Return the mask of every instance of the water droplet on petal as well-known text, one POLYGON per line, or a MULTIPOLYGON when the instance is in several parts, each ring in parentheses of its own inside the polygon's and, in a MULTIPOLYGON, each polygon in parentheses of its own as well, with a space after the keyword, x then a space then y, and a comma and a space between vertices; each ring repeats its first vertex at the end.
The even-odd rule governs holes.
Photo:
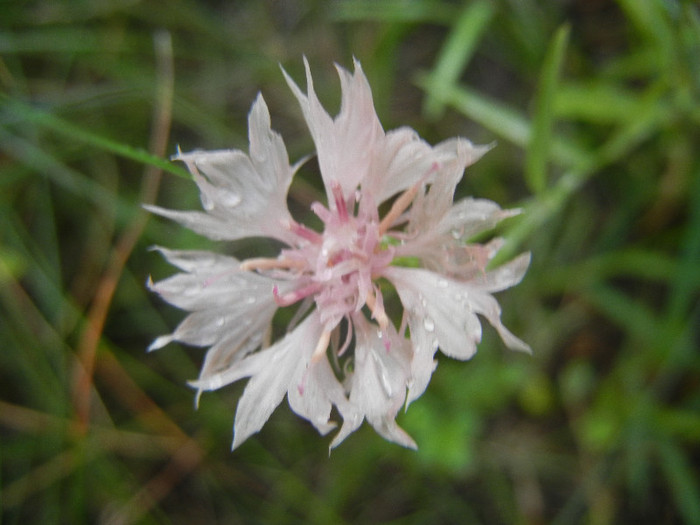
POLYGON ((235 207, 242 201, 239 195, 233 192, 225 190, 221 190, 218 194, 218 198, 223 205, 230 207, 235 207))
POLYGON ((200 198, 203 207, 206 211, 210 211, 214 209, 215 205, 213 201, 210 196, 205 193, 201 193, 200 198))
POLYGON ((435 324, 433 320, 429 317, 425 317, 423 321, 423 325, 426 331, 429 332, 433 332, 435 328, 435 324))
POLYGON ((446 288, 448 287, 448 283, 447 280, 441 278, 437 280, 437 283, 436 283, 439 288, 446 288))
POLYGON ((373 354, 373 359, 377 368, 377 375, 383 390, 387 397, 387 398, 391 398, 393 391, 389 377, 385 368, 377 357, 373 354))
POLYGON ((226 321, 224 317, 220 317, 216 320, 215 324, 220 327, 224 325, 226 321))
POLYGON ((381 375, 382 386, 385 392, 387 397, 390 398, 392 397, 392 388, 386 373, 382 370, 381 375))
POLYGON ((253 296, 248 296, 246 300, 247 304, 254 304, 256 302, 256 298, 253 296))

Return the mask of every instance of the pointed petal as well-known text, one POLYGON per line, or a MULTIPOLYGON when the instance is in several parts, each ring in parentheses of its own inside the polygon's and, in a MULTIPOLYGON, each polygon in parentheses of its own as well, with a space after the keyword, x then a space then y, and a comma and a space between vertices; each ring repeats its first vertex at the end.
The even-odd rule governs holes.
POLYGON ((484 199, 465 198, 454 204, 441 219, 436 228, 436 232, 440 234, 450 234, 455 240, 467 240, 480 233, 491 229, 503 219, 517 214, 520 210, 502 210, 499 205, 491 201, 484 199))
POLYGON ((376 430, 384 438, 410 448, 416 448, 415 442, 396 424, 395 419, 406 398, 406 389, 410 373, 411 351, 405 339, 399 336, 391 324, 379 335, 376 325, 370 324, 362 314, 354 314, 353 318, 356 340, 354 369, 350 390, 350 401, 376 430))
POLYGON ((149 351, 158 349, 173 341, 198 346, 209 346, 200 375, 200 381, 207 380, 260 347, 277 308, 272 291, 274 287, 287 285, 254 273, 241 271, 239 262, 234 258, 202 251, 178 251, 159 248, 166 258, 186 271, 149 285, 150 289, 157 293, 166 301, 180 308, 191 312, 178 326, 172 334, 158 338, 149 346, 149 351))
MULTIPOLYGON (((426 380, 432 372, 430 362, 437 348, 450 357, 462 360, 470 359, 476 351, 476 345, 481 339, 481 326, 477 314, 483 315, 498 332, 506 345, 511 349, 529 351, 529 347, 505 328, 500 319, 501 310, 495 298, 477 284, 449 279, 424 269, 388 267, 383 274, 395 287, 408 316, 408 322, 414 347, 414 357, 412 365, 413 383, 409 392, 409 402, 419 396, 427 384, 426 380)), ((519 259, 515 267, 519 267, 523 264, 519 259)))
MULTIPOLYGON (((311 315, 291 333, 270 348, 241 361, 241 366, 248 360, 256 359, 264 364, 258 368, 246 387, 237 407, 234 425, 234 438, 232 449, 236 448, 251 435, 259 431, 289 390, 296 389, 312 354, 315 342, 319 339, 322 329, 316 315, 311 315)), ((221 376, 237 377, 236 365, 221 376)))
POLYGON ((486 146, 476 146, 466 139, 460 138, 454 138, 437 145, 434 149, 449 158, 443 162, 437 164, 437 172, 433 178, 433 182, 425 194, 424 198, 416 202, 410 213, 408 229, 412 231, 428 233, 439 223, 451 209, 456 186, 462 178, 466 167, 482 156, 490 148, 486 146))
POLYGON ((290 406, 294 412, 310 421, 322 435, 336 427, 336 422, 329 422, 332 405, 338 406, 341 414, 346 417, 349 411, 349 403, 346 399, 344 389, 333 373, 328 360, 324 358, 310 364, 307 369, 302 372, 297 384, 290 387, 288 393, 288 399, 290 406))
POLYGON ((233 240, 247 236, 248 230, 239 226, 230 227, 225 221, 217 217, 203 212, 170 210, 158 206, 150 205, 143 205, 143 208, 152 213, 170 219, 199 234, 207 237, 213 240, 233 240))
POLYGON ((341 83, 341 109, 336 118, 332 119, 322 106, 316 95, 308 62, 304 59, 308 94, 304 94, 287 73, 283 71, 288 84, 299 102, 316 147, 319 164, 326 189, 329 203, 332 207, 334 201, 331 189, 332 182, 340 184, 344 196, 350 196, 368 173, 376 143, 384 134, 374 108, 370 87, 359 63, 355 61, 355 70, 353 74, 342 68, 337 68, 341 83))
POLYGON ((380 204, 394 195, 406 190, 430 173, 433 166, 438 160, 431 146, 421 139, 412 128, 403 127, 389 132, 380 140, 375 148, 375 155, 370 167, 370 173, 362 182, 362 190, 364 194, 371 195, 376 204, 380 204))
POLYGON ((287 243, 292 237, 281 225, 289 223, 291 218, 286 205, 286 197, 294 170, 289 164, 287 152, 281 137, 271 129, 269 112, 262 96, 258 96, 251 109, 249 121, 250 156, 238 150, 198 151, 177 154, 173 159, 185 162, 199 188, 204 212, 168 210, 157 206, 144 206, 147 210, 175 221, 214 240, 231 240, 255 236, 269 236, 287 243))
POLYGON ((531 259, 531 254, 528 252, 520 255, 514 259, 474 279, 474 285, 486 291, 492 293, 498 292, 514 286, 521 282, 529 266, 531 259))

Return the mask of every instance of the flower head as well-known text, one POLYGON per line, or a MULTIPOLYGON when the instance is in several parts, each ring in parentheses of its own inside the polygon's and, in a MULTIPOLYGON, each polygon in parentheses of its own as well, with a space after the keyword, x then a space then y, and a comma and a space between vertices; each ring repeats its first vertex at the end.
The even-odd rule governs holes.
POLYGON ((353 73, 338 67, 342 92, 341 110, 334 119, 324 110, 315 93, 309 68, 306 62, 306 94, 284 73, 288 83, 299 103, 312 136, 327 197, 326 204, 316 202, 310 207, 324 225, 319 232, 295 221, 287 207, 287 191, 298 165, 290 165, 282 138, 271 129, 270 116, 262 95, 254 102, 249 117, 249 153, 233 150, 179 154, 174 158, 185 162, 200 190, 203 211, 173 211, 150 205, 146 208, 217 241, 264 236, 279 240, 284 246, 277 258, 238 259, 208 252, 158 249, 183 272, 149 286, 167 301, 190 313, 172 334, 155 339, 151 351, 174 341, 208 348, 199 378, 191 383, 199 392, 214 390, 244 378, 250 378, 236 411, 233 448, 259 430, 286 395, 293 411, 310 421, 323 434, 336 426, 330 419, 333 405, 344 420, 330 447, 336 446, 366 419, 384 438, 414 449, 415 443, 394 421, 399 410, 423 394, 435 367, 436 351, 464 361, 472 356, 481 337, 480 315, 487 319, 510 348, 529 351, 529 347, 502 326, 499 306, 492 294, 519 283, 529 264, 527 253, 492 271, 485 268, 503 242, 498 239, 482 245, 469 240, 517 211, 505 211, 491 201, 469 198, 453 203, 454 191, 466 168, 489 150, 458 137, 431 147, 407 127, 385 132, 376 115, 368 82, 358 62, 353 73), (277 308, 296 307, 295 319, 285 336, 269 345, 266 339, 277 308), (401 307, 394 321, 385 307, 385 297, 398 297, 401 307))

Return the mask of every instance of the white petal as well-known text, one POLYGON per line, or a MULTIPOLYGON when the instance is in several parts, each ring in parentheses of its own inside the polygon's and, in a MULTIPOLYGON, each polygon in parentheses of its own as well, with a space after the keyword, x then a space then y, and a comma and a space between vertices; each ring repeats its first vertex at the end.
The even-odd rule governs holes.
POLYGON ((433 148, 436 159, 433 169, 437 172, 430 178, 432 183, 428 189, 415 200, 409 214, 408 230, 419 234, 434 235, 433 228, 439 223, 452 207, 453 199, 456 186, 463 176, 465 168, 477 160, 491 148, 487 146, 476 146, 466 139, 460 138, 454 138, 439 144, 433 148))
POLYGON ((441 351, 450 357, 463 360, 471 358, 476 351, 476 345, 481 339, 481 327, 477 314, 483 315, 492 324, 508 347, 512 349, 529 351, 529 347, 506 329, 501 323, 498 303, 486 290, 473 283, 456 281, 424 269, 390 267, 385 270, 383 275, 393 283, 407 312, 412 341, 414 346, 413 379, 408 398, 409 402, 418 397, 423 391, 432 372, 430 362, 438 345, 441 351))
POLYGON ((277 307, 272 290, 275 285, 283 288, 287 285, 254 273, 241 271, 239 262, 234 258, 202 251, 176 251, 160 249, 170 262, 185 269, 186 273, 177 274, 157 283, 151 283, 149 287, 170 303, 182 309, 192 312, 182 321, 171 335, 159 337, 149 346, 149 351, 157 349, 173 341, 198 346, 209 346, 200 375, 200 380, 208 379, 261 346, 277 307))
POLYGON ((241 238, 247 236, 249 230, 240 226, 231 228, 225 220, 203 212, 170 210, 158 206, 150 205, 143 205, 143 208, 150 212, 172 220, 197 233, 205 236, 213 240, 231 240, 241 238))
POLYGON ((291 238, 289 232, 279 226, 288 223, 291 218, 286 205, 286 197, 294 170, 289 164, 286 148, 280 136, 271 129, 269 112, 262 97, 258 96, 252 107, 249 118, 250 157, 240 150, 198 151, 176 155, 173 159, 185 162, 199 188, 204 212, 168 210, 157 206, 144 206, 150 211, 178 222, 199 233, 215 240, 231 240, 255 236, 269 236, 287 243, 291 238))
POLYGON ((529 266, 531 259, 531 253, 523 253, 511 261, 485 273, 474 280, 475 286, 492 293, 501 291, 516 285, 522 280, 529 266))
POLYGON ((410 449, 417 450, 418 446, 409 434, 399 427, 394 418, 385 417, 371 422, 373 427, 381 436, 390 441, 410 449))
POLYGON ((299 415, 307 419, 324 435, 336 425, 330 419, 332 406, 336 405, 344 419, 357 419, 356 411, 345 397, 344 389, 334 375, 327 360, 322 359, 312 363, 311 357, 323 329, 318 314, 312 314, 284 338, 269 348, 258 352, 230 364, 227 369, 189 383, 200 391, 217 389, 246 377, 251 377, 239 402, 235 418, 233 449, 237 447, 251 435, 259 431, 286 394, 291 408, 299 415))
POLYGON ((254 359, 262 365, 256 367, 255 373, 248 383, 238 404, 234 425, 234 438, 232 449, 236 448, 251 435, 259 431, 289 390, 296 389, 308 364, 316 342, 321 335, 322 327, 316 316, 311 315, 291 333, 270 348, 245 359, 221 375, 228 382, 229 378, 240 379, 236 369, 243 366, 246 361, 254 359))
POLYGON ((209 251, 199 250, 174 250, 158 246, 150 248, 162 254, 168 262, 179 268, 188 272, 192 272, 206 268, 210 268, 212 273, 215 272, 227 271, 236 259, 209 251))
POLYGON ((290 167, 287 151, 282 137, 271 129, 271 124, 269 111, 261 95, 259 95, 252 107, 249 117, 249 138, 250 144, 249 151, 251 160, 260 178, 260 183, 264 193, 270 195, 269 204, 280 204, 286 209, 286 196, 296 167, 290 167))
POLYGON ((407 406, 422 395, 426 389, 429 383, 433 373, 437 366, 437 362, 434 357, 438 349, 438 343, 434 333, 428 332, 423 325, 423 318, 419 315, 412 313, 408 313, 408 320, 411 333, 411 340, 413 351, 413 358, 411 362, 411 375, 408 384, 408 390, 406 402, 407 406))
POLYGON ((362 192, 372 196, 376 204, 380 204, 392 196, 409 188, 423 177, 430 173, 431 168, 436 161, 436 157, 430 145, 423 141, 413 129, 404 127, 389 132, 378 141, 369 174, 362 182, 362 192))
POLYGON ((384 133, 375 111, 370 87, 359 63, 355 61, 355 72, 351 74, 343 68, 338 67, 342 90, 341 109, 336 118, 332 119, 322 106, 316 95, 308 62, 304 59, 307 84, 307 94, 305 95, 287 73, 283 71, 288 84, 299 102, 315 144, 321 173, 325 184, 329 203, 332 207, 334 200, 331 193, 331 182, 339 183, 346 197, 352 194, 368 173, 377 142, 383 137, 384 133))
POLYGON ((246 377, 252 377, 245 389, 238 405, 235 419, 233 448, 235 448, 251 435, 259 431, 306 366, 313 350, 313 343, 309 342, 317 340, 321 332, 321 326, 316 317, 312 315, 284 338, 269 348, 248 356, 223 371, 200 380, 191 382, 192 386, 200 390, 213 390, 232 383, 246 377))
POLYGON ((450 208, 436 227, 436 233, 449 234, 455 239, 467 240, 481 232, 491 229, 502 219, 515 215, 519 211, 502 210, 499 205, 491 201, 484 199, 465 198, 457 202, 450 208))
POLYGON ((307 369, 302 372, 295 385, 291 385, 288 391, 288 399, 290 406, 294 412, 310 421, 322 435, 336 427, 336 422, 329 422, 332 406, 337 405, 341 414, 345 419, 351 411, 351 407, 345 396, 344 389, 335 376, 327 359, 323 358, 314 363, 310 363, 307 369))
POLYGON ((406 340, 399 336, 390 324, 380 337, 376 326, 368 322, 362 314, 354 314, 353 319, 356 339, 354 369, 351 381, 350 400, 366 418, 379 434, 385 438, 410 448, 416 448, 415 442, 395 423, 396 415, 405 402, 406 389, 409 378, 411 353, 406 340))

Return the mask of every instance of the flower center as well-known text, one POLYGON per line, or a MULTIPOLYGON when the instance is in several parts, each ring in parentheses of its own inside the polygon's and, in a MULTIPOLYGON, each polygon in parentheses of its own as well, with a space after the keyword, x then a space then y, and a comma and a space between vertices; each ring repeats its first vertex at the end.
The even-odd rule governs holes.
POLYGON ((344 318, 366 305, 382 331, 390 323, 384 310, 382 294, 374 281, 394 259, 394 248, 390 245, 382 245, 381 240, 390 229, 400 222, 402 214, 410 205, 422 184, 421 180, 398 197, 380 222, 377 208, 370 195, 357 192, 349 197, 345 197, 339 184, 334 182, 331 186, 334 206, 327 208, 316 201, 311 208, 324 224, 323 232, 319 233, 293 221, 287 226, 296 238, 295 246, 282 251, 278 259, 248 259, 240 265, 242 270, 271 270, 274 277, 294 282, 293 289, 281 294, 276 286, 272 291, 278 306, 288 306, 308 297, 313 297, 325 330, 319 348, 324 348, 330 333, 344 318))
POLYGON ((331 331, 345 315, 360 310, 366 303, 373 311, 377 304, 375 287, 372 280, 392 261, 394 251, 380 248, 380 226, 376 207, 370 202, 357 202, 355 194, 346 200, 339 185, 335 183, 332 187, 335 207, 328 209, 319 203, 312 204, 312 209, 324 224, 323 234, 319 234, 299 225, 293 225, 292 230, 298 237, 297 247, 282 251, 280 261, 289 261, 296 271, 294 277, 299 285, 295 290, 282 296, 276 295, 278 304, 287 305, 313 294, 322 322, 331 331))

